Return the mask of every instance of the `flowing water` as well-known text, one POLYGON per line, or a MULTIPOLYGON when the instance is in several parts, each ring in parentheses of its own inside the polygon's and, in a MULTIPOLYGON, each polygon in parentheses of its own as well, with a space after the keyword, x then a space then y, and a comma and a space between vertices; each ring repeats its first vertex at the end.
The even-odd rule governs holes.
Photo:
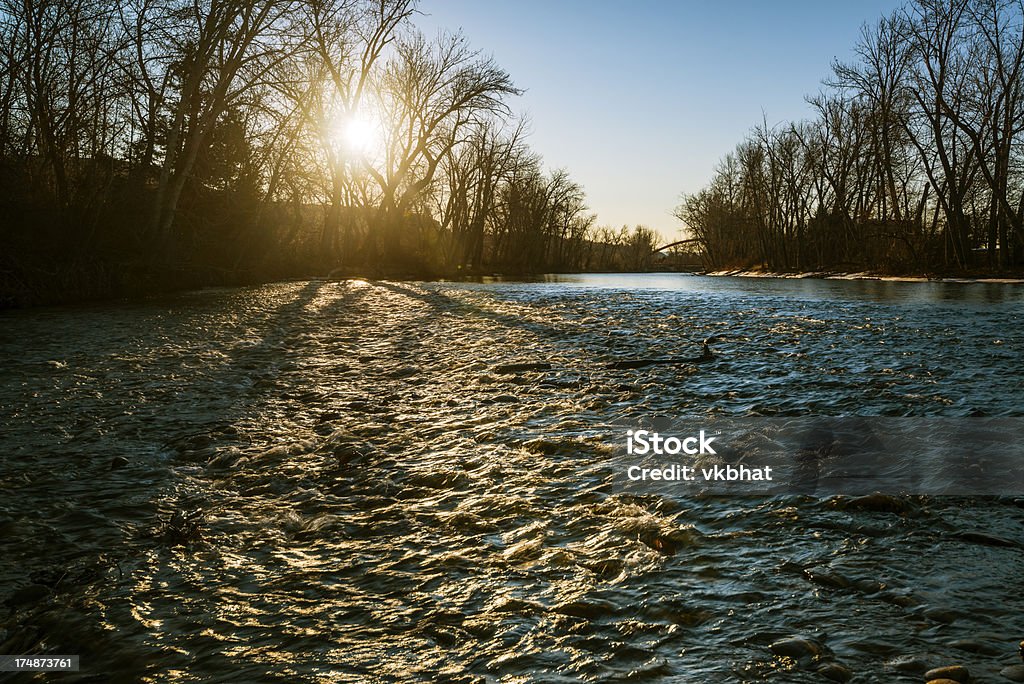
POLYGON ((0 532, 1 653, 81 654, 82 669, 67 681, 519 682, 538 681, 819 682, 853 673, 856 681, 920 681, 923 667, 964 662, 978 681, 998 681, 1024 635, 1024 500, 1010 496, 877 499, 856 507, 845 497, 666 495, 621 492, 606 461, 617 439, 608 426, 656 414, 699 416, 1024 416, 1024 285, 710 278, 678 275, 552 277, 540 282, 437 283, 316 281, 197 292, 141 302, 7 312, 0 315, 0 532), (613 360, 700 353, 699 339, 724 334, 712 363, 607 370, 613 360), (496 365, 549 362, 548 369, 498 374, 496 365), (799 637, 793 658, 774 654, 770 644, 799 637))

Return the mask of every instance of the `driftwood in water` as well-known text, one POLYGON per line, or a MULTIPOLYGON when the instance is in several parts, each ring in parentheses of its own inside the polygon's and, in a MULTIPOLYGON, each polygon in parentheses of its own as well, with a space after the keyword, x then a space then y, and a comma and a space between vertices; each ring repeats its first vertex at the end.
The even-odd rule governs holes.
MULTIPOLYGON (((604 369, 636 369, 654 365, 671 365, 704 363, 713 360, 714 356, 709 347, 708 342, 716 338, 710 338, 704 342, 701 355, 693 357, 652 358, 615 361, 605 364, 604 369)), ((497 366, 494 370, 495 373, 506 374, 528 371, 547 371, 552 369, 552 365, 548 363, 515 363, 497 366)))
POLYGON ((604 366, 608 369, 635 369, 655 365, 673 365, 703 363, 713 359, 709 356, 697 356, 699 357, 677 358, 647 359, 638 359, 610 362, 604 366))
POLYGON ((609 369, 634 369, 641 368, 653 365, 666 365, 693 364, 711 361, 714 357, 707 343, 711 340, 706 340, 703 345, 702 355, 694 357, 647 359, 638 359, 610 362, 604 366, 609 369))
POLYGON ((552 369, 551 363, 515 363, 497 366, 494 370, 495 373, 504 374, 508 374, 529 371, 547 371, 552 369))

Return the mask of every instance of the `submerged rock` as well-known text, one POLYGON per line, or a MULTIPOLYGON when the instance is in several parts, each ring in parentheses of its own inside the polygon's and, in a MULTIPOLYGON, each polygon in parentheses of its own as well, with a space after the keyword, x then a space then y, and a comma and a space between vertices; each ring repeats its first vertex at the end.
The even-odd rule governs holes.
POLYGON ((949 646, 958 650, 985 655, 999 655, 1003 650, 989 643, 975 639, 963 639, 950 642, 949 646))
POLYGON ((916 656, 904 655, 885 662, 886 666, 898 672, 913 674, 920 674, 925 672, 929 669, 928 664, 924 659, 916 656))
POLYGON ((122 456, 116 456, 111 459, 110 470, 116 470, 123 467, 128 465, 129 463, 128 459, 122 456))
POLYGON ((626 674, 624 678, 627 680, 640 680, 658 678, 671 674, 672 670, 668 660, 662 657, 654 657, 626 674))
POLYGON ((1004 667, 1000 672, 1001 676, 1008 680, 1016 682, 1024 682, 1024 665, 1011 665, 1013 666, 1004 667))
POLYGON ((941 682, 944 681, 958 682, 964 684, 970 681, 970 674, 966 667, 959 665, 950 665, 932 669, 925 673, 924 677, 927 682, 933 683, 937 680, 941 682))
POLYGON ((593 600, 589 601, 585 600, 577 600, 562 603, 552 608, 551 612, 567 616, 576 617, 590 620, 594 620, 615 614, 618 611, 615 605, 606 601, 593 600))
POLYGON ((959 615, 957 611, 938 607, 931 607, 922 611, 922 615, 927 619, 936 622, 947 624, 951 624, 956 621, 959 615))
POLYGON ((853 672, 848 668, 838 663, 833 662, 826 663, 817 669, 818 674, 832 681, 841 682, 846 682, 853 678, 853 672))
POLYGON ((879 593, 880 598, 893 604, 905 608, 909 608, 919 604, 920 600, 913 595, 909 590, 887 590, 879 593))
POLYGON ((229 469, 235 467, 243 457, 242 452, 236 447, 230 447, 216 452, 210 458, 207 463, 207 467, 215 470, 220 469, 229 469))
POLYGON ((804 576, 810 581, 821 586, 837 589, 845 589, 851 587, 851 582, 846 578, 838 574, 821 567, 806 568, 803 572, 804 576))
POLYGON ((954 539, 970 543, 994 547, 1011 548, 1019 547, 1021 545, 1014 541, 982 532, 974 531, 964 531, 953 535, 954 539))
POLYGON ((797 637, 792 637, 772 643, 769 647, 774 654, 779 656, 792 658, 798 660, 805 658, 812 658, 822 655, 824 651, 822 647, 814 641, 797 637))

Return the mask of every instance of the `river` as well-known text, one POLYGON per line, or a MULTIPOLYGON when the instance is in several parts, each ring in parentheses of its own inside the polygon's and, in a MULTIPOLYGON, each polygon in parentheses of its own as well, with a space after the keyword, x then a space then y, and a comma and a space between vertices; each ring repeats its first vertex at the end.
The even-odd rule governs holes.
POLYGON ((765 279, 650 274, 553 276, 532 282, 294 282, 239 289, 210 289, 145 301, 0 312, 0 531, 1 653, 81 654, 82 670, 65 681, 300 681, 304 682, 751 681, 820 682, 856 675, 855 681, 919 681, 924 668, 963 662, 978 681, 998 681, 1024 635, 1024 497, 902 497, 855 508, 843 496, 668 496, 619 491, 609 470, 610 426, 656 414, 698 416, 866 416, 943 418, 1024 416, 1024 285, 765 279), (611 360, 697 354, 709 336, 720 336, 712 363, 609 370, 611 360), (814 658, 781 657, 770 646, 788 638, 804 639, 814 658), (499 374, 497 365, 547 362, 551 369, 499 374))

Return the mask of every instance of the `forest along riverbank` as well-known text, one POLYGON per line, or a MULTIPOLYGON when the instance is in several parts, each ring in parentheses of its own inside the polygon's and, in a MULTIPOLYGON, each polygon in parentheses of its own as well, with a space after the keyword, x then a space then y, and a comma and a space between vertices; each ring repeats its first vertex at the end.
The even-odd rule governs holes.
POLYGON ((682 675, 699 680, 756 679, 787 668, 786 681, 816 682, 850 675, 918 682, 926 668, 962 662, 982 682, 1017 662, 1016 645, 1024 633, 1024 599, 1013 589, 1022 573, 1022 501, 1014 498, 839 499, 636 496, 617 491, 606 463, 615 438, 611 426, 653 415, 1022 415, 1024 387, 1008 369, 1024 358, 1023 289, 1011 285, 819 280, 759 280, 651 274, 562 277, 535 283, 304 282, 195 292, 146 302, 4 312, 0 329, 0 420, 4 426, 0 525, 9 544, 0 564, 4 603, 0 652, 81 653, 84 675, 171 680, 182 675, 260 679, 269 671, 301 681, 378 676, 407 680, 449 675, 513 677, 542 672, 548 681, 682 675), (700 339, 723 334, 713 364, 609 370, 610 360, 698 353, 700 339), (551 369, 508 374, 493 372, 501 364, 542 362, 551 369))

